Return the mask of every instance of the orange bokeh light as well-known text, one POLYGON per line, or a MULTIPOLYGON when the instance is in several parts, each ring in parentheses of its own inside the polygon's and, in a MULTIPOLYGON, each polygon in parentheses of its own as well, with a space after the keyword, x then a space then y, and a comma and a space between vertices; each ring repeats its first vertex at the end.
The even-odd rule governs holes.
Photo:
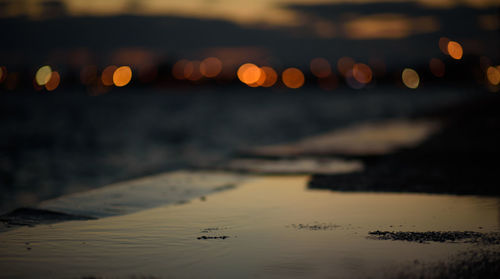
POLYGON ((492 85, 496 85, 500 84, 500 67, 495 67, 489 66, 491 67, 488 67, 486 75, 488 80, 492 85))
POLYGON ((449 41, 451 42, 448 42, 447 48, 449 55, 453 58, 457 60, 459 60, 462 58, 463 54, 463 49, 461 45, 457 42, 453 41, 449 41))
POLYGON ((222 64, 221 60, 215 57, 208 57, 201 62, 200 67, 200 71, 202 75, 208 78, 213 78, 220 74, 222 70, 222 64))
POLYGON ((2 66, 0 68, 0 83, 1 83, 5 80, 7 76, 7 72, 6 67, 2 66))
POLYGON ((130 67, 128 66, 121 66, 114 71, 113 76, 113 81, 114 85, 118 87, 122 87, 126 85, 131 81, 132 75, 132 71, 130 67))
POLYGON ((237 72, 237 75, 241 82, 242 82, 250 86, 255 87, 256 84, 259 80, 260 79, 263 72, 259 67, 254 64, 250 63, 247 63, 240 66, 237 72))
POLYGON ((325 78, 329 76, 332 73, 330 64, 326 59, 322 58, 316 58, 310 61, 310 69, 312 73, 312 74, 319 78, 325 78))
POLYGON ((185 79, 184 70, 184 69, 186 65, 189 61, 185 59, 182 59, 175 63, 172 69, 172 74, 175 79, 181 80, 185 79))
POLYGON ((444 54, 449 55, 448 48, 448 44, 450 41, 450 39, 446 37, 441 37, 439 40, 438 45, 440 49, 444 54))
POLYGON ((115 83, 113 81, 113 77, 115 70, 118 68, 114 65, 110 65, 104 69, 101 75, 101 80, 104 86, 111 86, 115 83))
POLYGON ((368 84, 372 79, 373 76, 371 68, 367 65, 362 63, 358 63, 353 66, 352 73, 354 78, 359 82, 364 84, 368 84))
POLYGON ((296 89, 302 87, 305 81, 305 79, 304 75, 301 70, 300 70, 296 68, 289 68, 282 72, 282 80, 285 85, 290 88, 296 89))
POLYGON ((45 85, 45 87, 48 91, 52 91, 56 89, 59 86, 60 82, 60 76, 58 72, 57 71, 53 71, 49 80, 45 85))
POLYGON ((340 74, 345 77, 348 72, 352 69, 355 63, 355 62, 352 58, 348 57, 343 57, 339 59, 337 63, 337 68, 340 74))
POLYGON ((274 85, 277 82, 278 76, 276 72, 273 68, 266 66, 262 67, 261 66, 261 71, 262 71, 265 77, 265 80, 261 83, 259 83, 260 86, 265 87, 270 87, 274 85))
POLYGON ((445 73, 445 65, 440 59, 436 58, 432 58, 429 63, 429 67, 433 75, 437 77, 443 77, 445 73))
POLYGON ((200 64, 202 64, 198 61, 190 61, 186 63, 184 67, 184 78, 189 80, 192 81, 196 81, 202 78, 202 75, 200 71, 200 64))

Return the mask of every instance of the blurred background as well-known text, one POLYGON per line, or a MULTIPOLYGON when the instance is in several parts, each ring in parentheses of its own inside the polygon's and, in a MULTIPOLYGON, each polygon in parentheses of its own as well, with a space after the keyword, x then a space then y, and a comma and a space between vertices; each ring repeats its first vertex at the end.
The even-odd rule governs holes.
POLYGON ((61 195, 86 190, 122 180, 180 168, 211 166, 248 147, 291 141, 359 122, 398 117, 408 117, 483 94, 499 94, 500 86, 500 0, 343 1, 339 0, 195 0, 172 1, 150 0, 0 0, 0 212, 61 195))

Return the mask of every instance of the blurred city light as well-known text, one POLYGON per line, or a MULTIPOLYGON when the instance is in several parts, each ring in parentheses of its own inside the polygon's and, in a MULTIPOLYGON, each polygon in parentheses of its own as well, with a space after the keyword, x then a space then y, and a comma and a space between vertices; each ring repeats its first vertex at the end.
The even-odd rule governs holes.
POLYGON ((405 68, 402 73, 402 80, 403 82, 408 88, 415 89, 419 86, 420 80, 418 73, 414 70, 409 68, 405 68))
POLYGON ((208 57, 201 62, 200 67, 200 71, 202 75, 208 78, 213 78, 217 76, 222 70, 222 64, 221 60, 215 57, 208 57))
POLYGON ((362 63, 358 63, 353 66, 352 70, 352 74, 355 79, 359 82, 365 84, 367 84, 371 82, 372 78, 372 71, 368 65, 362 63))
POLYGON ((43 66, 37 70, 35 77, 36 83, 40 86, 42 86, 46 84, 50 79, 52 74, 52 70, 50 66, 43 66))
POLYGON ((172 68, 172 74, 175 79, 181 80, 185 79, 184 69, 186 65, 189 61, 185 59, 181 59, 174 64, 172 68))
POLYGON ((322 58, 314 58, 310 63, 310 69, 312 74, 319 78, 325 78, 329 76, 332 73, 330 64, 326 59, 322 58))
POLYGON ((193 61, 188 61, 184 66, 184 78, 189 80, 192 81, 197 81, 203 77, 202 73, 200 71, 200 65, 201 65, 200 61, 195 60, 193 61))
POLYGON ((117 68, 118 67, 114 65, 110 65, 104 69, 101 75, 101 80, 103 85, 107 86, 111 86, 114 84, 113 80, 113 76, 115 71, 117 68))
POLYGON ((445 55, 449 55, 448 48, 448 44, 450 41, 450 39, 446 37, 441 37, 438 42, 439 48, 445 55))
POLYGON ((0 68, 0 83, 1 83, 6 79, 7 73, 6 67, 2 66, 0 68))
POLYGON ((338 60, 337 64, 337 68, 340 74, 345 77, 350 70, 351 70, 355 63, 355 62, 352 58, 348 57, 342 57, 338 60))
POLYGON ((282 80, 285 85, 286 86, 290 88, 295 89, 302 87, 305 81, 305 79, 304 75, 301 70, 300 70, 296 68, 289 68, 282 72, 282 80))
POLYGON ((463 51, 462 47, 459 43, 454 41, 450 41, 447 46, 447 50, 450 56, 454 59, 459 60, 461 59, 463 55, 463 51))
POLYGON ((500 84, 500 66, 495 67, 491 66, 487 68, 487 78, 489 82, 493 85, 497 85, 500 84))
POLYGON ((268 66, 263 66, 265 67, 261 67, 261 71, 263 72, 265 76, 265 79, 262 83, 258 84, 263 87, 270 87, 274 85, 277 82, 278 76, 275 70, 272 68, 268 66))
POLYGON ((247 63, 240 66, 237 72, 237 75, 240 81, 250 86, 255 87, 257 82, 258 82, 263 72, 261 69, 254 64, 251 63, 247 63))
POLYGON ((53 71, 51 75, 50 80, 45 84, 45 88, 49 91, 51 91, 56 90, 60 83, 60 76, 58 72, 57 71, 53 71))
POLYGON ((132 77, 132 71, 130 67, 128 66, 121 66, 114 71, 113 76, 113 81, 114 85, 118 87, 122 87, 126 85, 131 81, 132 77))
POLYGON ((445 65, 440 59, 436 58, 432 58, 429 63, 429 67, 432 74, 437 77, 443 77, 445 73, 445 65))

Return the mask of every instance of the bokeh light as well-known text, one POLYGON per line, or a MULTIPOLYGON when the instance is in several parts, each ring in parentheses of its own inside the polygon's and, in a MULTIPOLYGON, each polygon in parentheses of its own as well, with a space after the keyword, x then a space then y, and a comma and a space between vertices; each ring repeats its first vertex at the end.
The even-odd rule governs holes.
POLYGON ((50 80, 45 84, 45 88, 49 91, 51 91, 56 90, 60 83, 60 76, 58 72, 57 71, 53 71, 51 75, 50 80))
POLYGON ((2 66, 0 68, 0 83, 1 83, 6 79, 7 73, 6 67, 2 66))
POLYGON ((175 63, 172 69, 172 74, 175 79, 181 80, 185 79, 184 70, 184 69, 186 65, 189 61, 185 59, 181 59, 175 63))
POLYGON ((131 81, 132 77, 132 71, 130 67, 128 66, 121 66, 114 71, 113 76, 113 81, 114 85, 118 87, 122 87, 126 85, 131 81))
POLYGON ((489 67, 488 68, 486 74, 488 80, 492 85, 496 85, 500 84, 500 67, 495 67, 491 66, 489 67))
POLYGON ((439 40, 438 45, 440 49, 445 55, 449 55, 448 48, 448 44, 450 41, 450 39, 446 37, 441 37, 439 40))
POLYGON ((203 77, 200 71, 200 61, 199 61, 193 60, 195 61, 189 61, 185 64, 184 69, 184 78, 189 80, 192 81, 197 81, 203 77))
POLYGON ((118 66, 112 65, 108 66, 103 70, 103 71, 101 75, 101 80, 103 85, 107 86, 111 86, 114 84, 113 79, 114 72, 116 71, 117 67, 118 66))
POLYGON ((337 62, 337 68, 340 74, 345 77, 348 72, 352 69, 355 63, 355 62, 352 58, 348 57, 341 57, 337 62))
POLYGON ((414 70, 409 68, 405 68, 402 73, 402 80, 403 82, 408 88, 415 89, 419 86, 420 80, 418 73, 414 70))
POLYGON ((262 71, 265 77, 265 79, 262 83, 258 84, 263 87, 270 87, 274 85, 277 82, 278 76, 276 72, 273 68, 266 66, 262 67, 261 66, 261 71, 262 71))
POLYGON ((359 82, 364 84, 368 84, 372 79, 372 71, 368 65, 362 63, 358 63, 353 66, 352 70, 352 74, 355 79, 359 82))
POLYGON ((325 78, 329 76, 332 73, 330 64, 326 59, 322 58, 314 58, 310 63, 310 67, 311 73, 317 77, 318 78, 325 78))
POLYGON ((215 57, 208 57, 201 62, 200 67, 200 71, 202 75, 208 78, 213 78, 220 74, 222 70, 222 64, 221 60, 215 57))
POLYGON ((296 68, 289 68, 282 72, 282 80, 285 85, 290 88, 296 89, 302 87, 305 81, 305 79, 304 75, 301 70, 300 70, 296 68))
POLYGON ((254 64, 250 63, 247 63, 240 66, 237 72, 237 75, 240 81, 250 86, 255 87, 256 84, 259 80, 263 72, 259 67, 254 64))
POLYGON ((37 72, 36 71, 35 79, 38 85, 41 86, 45 85, 50 79, 52 74, 52 70, 50 66, 41 66, 43 67, 39 68, 37 72))
POLYGON ((463 49, 461 45, 457 42, 453 41, 449 41, 451 42, 448 42, 447 49, 450 56, 454 59, 459 60, 462 58, 463 54, 463 49))
POLYGON ((429 62, 429 67, 432 74, 437 77, 443 77, 445 73, 445 65, 440 59, 436 58, 432 58, 429 62))

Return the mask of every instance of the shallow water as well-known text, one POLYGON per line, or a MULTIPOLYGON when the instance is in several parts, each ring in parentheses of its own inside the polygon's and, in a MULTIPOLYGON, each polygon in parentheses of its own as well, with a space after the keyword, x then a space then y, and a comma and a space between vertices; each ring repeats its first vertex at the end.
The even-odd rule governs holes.
POLYGON ((203 277, 263 277, 270 278, 297 277, 336 278, 383 277, 392 271, 415 261, 438 261, 465 249, 477 248, 477 244, 455 243, 433 243, 425 244, 367 239, 368 232, 375 230, 419 231, 438 230, 469 230, 487 232, 500 230, 499 198, 414 194, 346 193, 306 189, 307 176, 292 176, 282 177, 268 176, 246 182, 236 189, 218 193, 182 205, 160 207, 122 216, 109 217, 97 220, 72 222, 18 229, 0 234, 0 278, 60 278, 90 276, 128 277, 141 275, 182 278, 203 277), (225 239, 196 239, 202 236, 230 236, 225 239), (320 229, 314 230, 312 225, 320 225, 320 229))

